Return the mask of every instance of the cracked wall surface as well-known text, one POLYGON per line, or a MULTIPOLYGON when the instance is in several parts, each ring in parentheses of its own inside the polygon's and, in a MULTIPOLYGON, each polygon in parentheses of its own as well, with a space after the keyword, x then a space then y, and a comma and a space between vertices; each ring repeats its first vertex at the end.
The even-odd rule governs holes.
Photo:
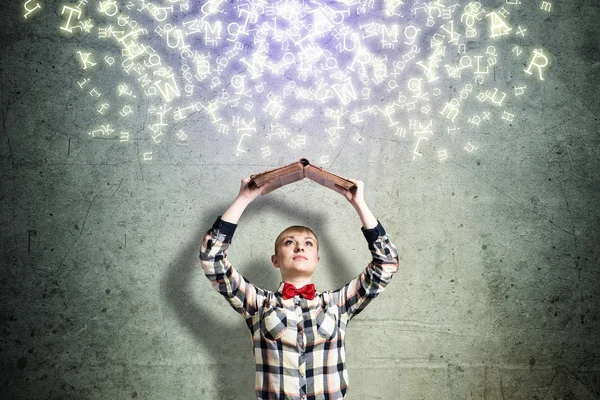
MULTIPOLYGON (((134 103, 135 112, 129 121, 132 139, 126 143, 112 136, 92 137, 87 133, 106 122, 93 100, 77 86, 86 75, 77 51, 113 54, 115 50, 92 34, 60 34, 62 2, 38 0, 43 7, 24 20, 24 2, 4 2, 0 18, 0 112, 1 356, 0 397, 8 399, 253 399, 254 369, 250 338, 244 324, 211 287, 198 265, 198 251, 205 232, 235 197, 242 177, 305 157, 316 161, 322 153, 332 153, 326 169, 366 182, 366 201, 400 251, 400 270, 383 294, 350 323, 346 342, 350 382, 349 399, 600 399, 600 147, 600 24, 600 4, 594 0, 552 0, 552 13, 524 17, 522 23, 553 57, 544 81, 528 80, 531 90, 519 101, 519 118, 510 125, 500 119, 477 132, 478 150, 456 152, 447 160, 414 156, 410 143, 388 131, 383 121, 353 129, 335 148, 323 136, 323 130, 306 120, 295 133, 315 138, 307 147, 266 157, 258 153, 236 154, 238 135, 216 132, 209 113, 197 112, 182 124, 169 127, 174 140, 155 145, 147 126, 156 116, 145 97, 134 103), (174 137, 180 127, 189 135, 183 144, 174 137), (357 131, 365 141, 352 140, 357 131)), ((294 224, 308 225, 319 235, 321 262, 315 277, 318 290, 341 286, 359 273, 370 260, 357 215, 343 197, 305 179, 260 198, 244 212, 229 253, 230 260, 248 279, 262 287, 276 289, 280 277, 270 264, 273 241, 282 228, 294 224)), ((123 75, 105 66, 94 75, 99 88, 122 84, 123 75)), ((513 1, 480 1, 487 10, 498 9, 513 1)), ((497 48, 511 51, 513 42, 498 42, 497 48)), ((444 93, 458 93, 459 87, 450 82, 444 93)), ((538 9, 544 1, 526 2, 538 9)))

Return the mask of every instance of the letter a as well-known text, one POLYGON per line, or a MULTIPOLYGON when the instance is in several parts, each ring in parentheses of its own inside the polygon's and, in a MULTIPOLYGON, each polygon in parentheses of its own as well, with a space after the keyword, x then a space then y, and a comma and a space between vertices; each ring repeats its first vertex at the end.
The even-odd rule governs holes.
POLYGON ((491 18, 491 30, 492 32, 490 37, 495 38, 499 36, 506 35, 513 29, 508 26, 506 22, 495 12, 492 12, 486 15, 491 18))

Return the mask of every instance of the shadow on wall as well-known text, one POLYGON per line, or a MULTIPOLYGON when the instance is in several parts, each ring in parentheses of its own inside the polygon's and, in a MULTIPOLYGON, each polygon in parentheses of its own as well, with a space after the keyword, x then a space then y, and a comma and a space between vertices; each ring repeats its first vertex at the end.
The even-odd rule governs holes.
MULTIPOLYGON (((190 331, 200 346, 208 352, 215 361, 213 374, 216 385, 214 394, 218 400, 236 400, 254 397, 254 363, 251 337, 245 324, 240 324, 241 328, 232 328, 228 322, 238 314, 223 299, 220 303, 200 304, 194 294, 201 290, 214 290, 207 279, 203 286, 191 286, 198 279, 192 279, 202 272, 199 262, 199 249, 205 233, 212 225, 215 219, 225 211, 226 206, 205 211, 197 231, 186 247, 172 263, 162 283, 166 303, 174 311, 182 326, 190 331), (217 317, 209 310, 214 307, 218 307, 226 311, 222 316, 217 317)), ((278 201, 270 205, 269 211, 285 217, 298 215, 298 225, 304 220, 310 221, 310 226, 319 235, 320 249, 327 248, 331 266, 319 266, 326 268, 336 288, 350 281, 355 275, 345 266, 347 262, 330 240, 318 232, 325 232, 322 214, 311 212, 299 214, 297 207, 291 207, 278 201)), ((279 272, 270 267, 268 278, 263 279, 266 263, 271 267, 270 259, 251 261, 247 264, 233 266, 244 271, 244 275, 257 286, 272 290, 276 289, 280 280, 279 272), (255 274, 259 279, 252 281, 255 274)), ((273 241, 279 232, 272 232, 273 241)), ((245 213, 252 212, 253 204, 245 213)), ((265 226, 255 227, 264 231, 265 226)), ((359 229, 355 234, 363 236, 359 229)))

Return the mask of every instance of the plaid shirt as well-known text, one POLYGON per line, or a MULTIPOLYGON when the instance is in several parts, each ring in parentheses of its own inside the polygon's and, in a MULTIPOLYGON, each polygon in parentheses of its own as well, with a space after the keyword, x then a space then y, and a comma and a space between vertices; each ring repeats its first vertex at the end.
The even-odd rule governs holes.
POLYGON ((256 368, 255 385, 257 400, 325 400, 344 399, 348 385, 348 375, 345 363, 345 348, 344 341, 348 321, 362 311, 370 301, 384 289, 398 268, 397 250, 379 222, 375 229, 362 229, 372 255, 372 261, 362 273, 340 289, 333 291, 317 292, 313 301, 298 296, 284 301, 282 297, 283 282, 276 292, 261 289, 253 285, 231 266, 226 257, 235 229, 238 225, 223 221, 219 217, 205 237, 200 250, 201 266, 214 287, 244 319, 252 335, 256 368))

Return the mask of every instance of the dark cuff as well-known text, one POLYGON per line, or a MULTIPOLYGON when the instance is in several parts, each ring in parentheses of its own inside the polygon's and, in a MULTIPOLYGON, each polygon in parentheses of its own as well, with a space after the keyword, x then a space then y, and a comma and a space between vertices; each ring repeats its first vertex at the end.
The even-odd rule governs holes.
POLYGON ((225 221, 221 219, 221 216, 219 216, 211 228, 219 230, 219 232, 229 238, 232 238, 237 227, 237 224, 235 224, 225 221))
POLYGON ((386 234, 385 230, 379 221, 377 221, 378 223, 376 227, 368 229, 361 227, 361 229, 368 243, 372 243, 376 241, 378 237, 383 236, 386 234))

